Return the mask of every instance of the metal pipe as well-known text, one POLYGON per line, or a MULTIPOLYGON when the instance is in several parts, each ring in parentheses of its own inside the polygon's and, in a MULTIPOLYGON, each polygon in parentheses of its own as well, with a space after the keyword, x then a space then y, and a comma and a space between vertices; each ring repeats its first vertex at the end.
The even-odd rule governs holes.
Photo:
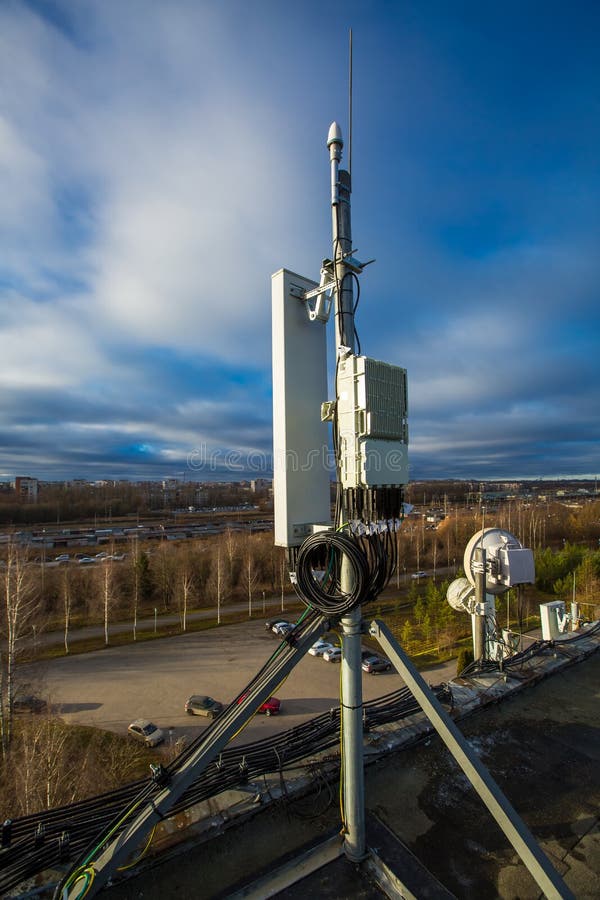
POLYGON ((397 642, 388 627, 378 619, 370 624, 370 634, 376 638, 431 722, 440 737, 518 854, 531 875, 548 900, 575 900, 574 896, 557 873, 529 830, 453 721, 443 708, 428 685, 397 642))
MULTIPOLYGON (((479 558, 476 563, 475 580, 475 595, 477 603, 479 609, 484 610, 486 602, 486 550, 481 546, 477 551, 479 558)), ((484 659, 486 648, 486 616, 482 613, 471 616, 472 618, 474 659, 476 661, 484 659)))
MULTIPOLYGON (((344 821, 344 852, 351 861, 360 861, 366 857, 366 843, 364 801, 361 644, 362 614, 360 606, 341 618, 341 625, 343 634, 341 672, 342 748, 343 755, 342 786, 344 821)), ((336 290, 335 327, 336 349, 336 367, 341 352, 355 352, 353 280, 344 261, 352 250, 350 193, 351 183, 349 172, 339 169, 343 144, 341 130, 335 121, 330 128, 327 141, 332 169, 332 229, 336 290)), ((341 572, 341 589, 349 593, 353 587, 353 575, 348 562, 343 560, 341 572)), ((340 518, 335 524, 338 529, 346 520, 346 511, 342 503, 340 518)), ((337 446, 341 443, 338 429, 337 446)))

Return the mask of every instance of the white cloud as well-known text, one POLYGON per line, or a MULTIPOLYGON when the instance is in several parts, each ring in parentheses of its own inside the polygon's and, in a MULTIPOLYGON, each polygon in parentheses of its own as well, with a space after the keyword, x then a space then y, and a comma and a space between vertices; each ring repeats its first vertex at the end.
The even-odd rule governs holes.
MULTIPOLYGON (((119 443, 147 444, 175 457, 199 442, 251 448, 267 444, 270 413, 264 385, 257 392, 243 382, 250 369, 268 378, 270 347, 270 273, 283 265, 313 277, 329 249, 328 168, 324 140, 330 119, 346 108, 345 85, 330 69, 332 11, 324 9, 317 28, 305 14, 271 2, 262 17, 253 6, 177 0, 168 4, 111 0, 31 6, 17 0, 0 6, 0 84, 4 84, 0 125, 0 286, 0 374, 5 410, 22 410, 21 394, 27 390, 32 422, 53 412, 47 440, 59 446, 64 426, 82 442, 102 437, 106 459, 119 443), (214 364, 209 388, 191 361, 214 364), (197 381, 183 384, 179 364, 197 381), (241 372, 238 390, 226 382, 241 372)), ((361 61, 376 100, 358 103, 354 173, 359 257, 378 256, 380 263, 365 274, 358 323, 365 353, 408 366, 412 435, 416 454, 471 447, 480 427, 499 444, 544 433, 544 423, 563 414, 589 434, 597 369, 590 350, 596 332, 598 267, 595 189, 571 191, 569 166, 547 186, 521 163, 514 175, 508 158, 499 172, 468 172, 456 164, 464 127, 476 140, 479 128, 460 107, 479 109, 483 95, 417 25, 402 38, 410 63, 399 61, 391 20, 368 22, 361 17, 371 58, 361 61), (443 241, 456 216, 468 231, 500 196, 511 240, 483 247, 481 256, 462 257, 443 241), (587 367, 560 343, 573 328, 588 357, 587 367)))
POLYGON ((68 388, 83 380, 106 377, 109 373, 109 365, 99 349, 92 328, 78 320, 75 309, 67 304, 38 303, 13 293, 11 303, 0 310, 0 332, 3 346, 0 382, 4 389, 12 387, 25 388, 36 386, 46 389, 59 387, 68 388))

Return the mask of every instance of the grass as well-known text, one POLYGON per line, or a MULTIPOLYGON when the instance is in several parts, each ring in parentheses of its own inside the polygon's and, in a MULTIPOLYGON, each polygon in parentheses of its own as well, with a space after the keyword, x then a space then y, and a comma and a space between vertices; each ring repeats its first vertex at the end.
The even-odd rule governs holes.
MULTIPOLYGON (((91 637, 76 638, 77 629, 73 629, 72 635, 69 639, 69 654, 65 652, 64 641, 47 646, 39 646, 36 653, 24 652, 19 658, 20 663, 48 660, 106 649, 136 643, 142 643, 180 635, 211 630, 227 625, 257 620, 262 617, 262 613, 249 619, 247 613, 241 611, 237 612, 222 612, 220 625, 213 619, 189 620, 185 633, 178 622, 157 627, 156 632, 152 629, 137 630, 135 642, 133 638, 133 631, 132 627, 125 631, 111 631, 109 625, 109 644, 105 643, 103 634, 91 637)), ((296 605, 296 609, 288 608, 282 616, 298 615, 301 608, 296 605)), ((122 621, 112 625, 123 625, 122 621)), ((97 621, 89 624, 100 625, 97 621)))

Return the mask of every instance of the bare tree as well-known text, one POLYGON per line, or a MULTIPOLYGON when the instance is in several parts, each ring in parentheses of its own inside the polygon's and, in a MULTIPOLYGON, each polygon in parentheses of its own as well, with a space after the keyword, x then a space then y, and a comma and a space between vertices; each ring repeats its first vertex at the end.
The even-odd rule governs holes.
POLYGON ((104 561, 103 566, 104 569, 102 579, 102 598, 105 646, 109 646, 109 619, 114 600, 113 591, 113 575, 112 560, 108 561, 104 561))
POLYGON ((281 611, 284 612, 284 607, 285 587, 287 583, 287 576, 285 562, 283 554, 281 554, 280 561, 280 578, 281 600, 281 611))
POLYGON ((221 605, 223 585, 221 553, 220 546, 217 549, 217 564, 215 573, 217 609, 217 624, 220 624, 221 620, 221 605))
POLYGON ((181 624, 183 633, 187 630, 187 616, 189 603, 194 584, 194 578, 191 569, 189 553, 185 553, 180 569, 180 584, 179 601, 181 624))
POLYGON ((227 585, 233 593, 238 586, 243 567, 243 555, 240 551, 240 542, 238 536, 229 528, 223 538, 223 544, 227 559, 227 585))
POLYGON ((244 567, 245 585, 247 589, 248 603, 248 611, 249 617, 252 617, 252 603, 253 589, 257 581, 257 575, 251 543, 248 542, 244 567))
POLYGON ((49 809, 60 802, 64 802, 60 785, 61 777, 66 775, 64 763, 64 751, 67 738, 67 731, 59 727, 57 722, 48 716, 43 716, 32 724, 21 742, 19 757, 20 762, 19 769, 20 792, 23 796, 25 806, 24 813, 27 814, 43 808, 49 809))
POLYGON ((64 623, 64 641, 65 653, 69 655, 69 633, 71 613, 71 589, 68 566, 63 569, 62 597, 63 599, 64 623))
POLYGON ((3 574, 3 607, 2 636, 4 640, 0 642, 0 735, 3 757, 7 754, 12 739, 12 718, 15 695, 15 669, 21 645, 31 628, 31 621, 36 612, 38 597, 35 591, 33 581, 22 551, 11 539, 8 546, 6 565, 3 574))
POLYGON ((137 621, 139 604, 140 584, 139 559, 139 539, 137 533, 134 537, 133 550, 131 554, 133 577, 133 640, 136 641, 137 635, 137 621))

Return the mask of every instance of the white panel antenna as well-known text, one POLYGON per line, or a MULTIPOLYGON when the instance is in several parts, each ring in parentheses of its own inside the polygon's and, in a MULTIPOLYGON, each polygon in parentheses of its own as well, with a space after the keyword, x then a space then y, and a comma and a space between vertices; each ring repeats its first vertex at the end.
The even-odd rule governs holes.
POLYGON ((305 293, 318 287, 315 282, 297 275, 283 268, 272 276, 273 419, 275 544, 284 547, 299 546, 316 523, 330 524, 330 473, 328 467, 328 427, 320 419, 321 404, 327 397, 326 338, 325 321, 309 321, 305 293))

